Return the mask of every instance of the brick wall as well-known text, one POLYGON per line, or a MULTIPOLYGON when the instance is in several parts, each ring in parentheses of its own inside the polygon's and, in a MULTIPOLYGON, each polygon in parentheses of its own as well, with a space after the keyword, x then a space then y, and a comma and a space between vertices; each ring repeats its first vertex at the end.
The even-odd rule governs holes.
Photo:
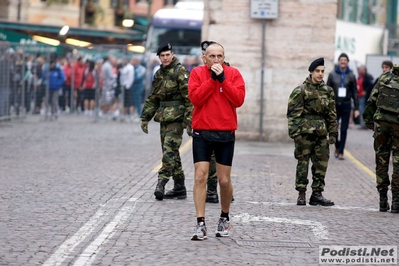
MULTIPOLYGON (((307 67, 316 57, 324 57, 326 61, 326 70, 325 81, 333 66, 335 31, 335 25, 337 10, 337 0, 279 0, 279 19, 266 20, 265 41, 264 102, 262 139, 266 141, 288 141, 286 111, 288 98, 293 88, 303 82, 308 74, 307 67)), ((239 123, 238 138, 259 139, 260 127, 260 111, 262 28, 262 20, 250 18, 250 0, 205 0, 205 8, 203 32, 202 39, 220 42, 225 47, 226 59, 233 66, 238 68, 246 81, 247 93, 244 105, 238 109, 239 123)))

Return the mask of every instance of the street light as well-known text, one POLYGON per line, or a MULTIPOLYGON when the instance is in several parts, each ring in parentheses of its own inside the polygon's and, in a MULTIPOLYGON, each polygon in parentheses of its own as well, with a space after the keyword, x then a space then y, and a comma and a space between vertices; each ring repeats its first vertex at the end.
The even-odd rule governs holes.
POLYGON ((134 20, 132 19, 124 19, 122 22, 122 26, 128 28, 132 27, 134 24, 134 20))
POLYGON ((66 35, 69 30, 69 26, 65 25, 66 26, 63 26, 59 33, 59 35, 63 36, 66 35))

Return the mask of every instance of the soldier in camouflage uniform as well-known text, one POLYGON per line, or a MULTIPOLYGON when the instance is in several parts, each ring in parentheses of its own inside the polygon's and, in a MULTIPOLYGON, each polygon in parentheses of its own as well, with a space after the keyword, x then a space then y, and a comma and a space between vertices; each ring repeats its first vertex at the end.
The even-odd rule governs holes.
POLYGON ((334 92, 332 88, 325 85, 323 80, 325 68, 323 58, 319 58, 312 62, 308 69, 310 74, 306 79, 301 86, 296 87, 292 92, 289 98, 287 113, 289 136, 294 139, 295 145, 294 157, 298 160, 296 171, 296 189, 299 193, 297 201, 297 205, 306 205, 306 192, 308 181, 308 174, 309 158, 312 162, 311 170, 313 182, 312 183, 312 194, 309 201, 310 205, 332 206, 335 203, 323 197, 322 191, 324 191, 325 181, 324 181, 329 159, 329 144, 334 144, 338 135, 334 92))
POLYGON ((376 167, 376 177, 377 189, 380 195, 379 210, 383 212, 389 211, 389 207, 387 194, 389 185, 391 185, 392 199, 391 213, 399 213, 399 100, 399 65, 395 64, 390 72, 385 73, 380 77, 379 82, 375 85, 367 102, 366 108, 363 114, 365 124, 369 129, 374 130, 374 144, 376 167), (388 173, 391 153, 392 151, 393 170, 391 182, 390 182, 388 173))
POLYGON ((145 102, 141 118, 141 127, 144 133, 148 133, 148 123, 153 117, 155 121, 160 123, 160 132, 163 155, 162 160, 162 166, 158 172, 158 182, 154 194, 157 200, 162 200, 165 198, 175 198, 182 199, 186 198, 185 177, 182 167, 179 149, 182 142, 182 134, 185 127, 187 131, 187 134, 191 136, 191 124, 193 107, 188 97, 188 81, 189 73, 183 65, 181 65, 173 53, 171 43, 164 43, 159 46, 157 53, 162 63, 159 70, 155 74, 152 86, 152 90, 145 102), (165 186, 172 175, 174 182, 174 188, 164 194, 165 186))

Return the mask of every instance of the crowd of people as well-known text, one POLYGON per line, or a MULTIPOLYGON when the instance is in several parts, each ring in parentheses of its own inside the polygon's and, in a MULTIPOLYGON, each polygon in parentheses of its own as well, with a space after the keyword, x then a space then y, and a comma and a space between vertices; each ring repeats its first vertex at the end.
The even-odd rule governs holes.
POLYGON ((27 114, 44 114, 48 108, 52 119, 57 119, 59 114, 73 112, 90 116, 94 115, 95 108, 99 107, 99 116, 107 118, 118 118, 126 120, 138 121, 141 114, 145 93, 146 68, 141 55, 128 55, 121 58, 111 55, 95 60, 87 59, 83 56, 75 56, 68 54, 62 58, 53 53, 46 55, 30 55, 10 48, 0 54, 0 85, 2 83, 0 109, 0 116, 18 115, 23 108, 27 114))

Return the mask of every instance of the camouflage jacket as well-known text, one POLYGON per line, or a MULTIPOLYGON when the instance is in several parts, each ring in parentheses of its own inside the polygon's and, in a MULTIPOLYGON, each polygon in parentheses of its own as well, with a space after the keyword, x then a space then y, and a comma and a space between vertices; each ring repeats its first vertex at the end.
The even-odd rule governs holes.
POLYGON ((302 85, 295 88, 292 92, 289 98, 287 111, 288 125, 288 132, 290 137, 294 138, 299 135, 304 134, 314 134, 318 136, 326 136, 328 135, 337 137, 338 133, 334 91, 331 87, 327 86, 323 81, 319 84, 313 84, 310 75, 302 85))
MULTIPOLYGON (((375 85, 367 102, 366 108, 363 113, 363 117, 366 125, 370 125, 374 124, 374 121, 384 121, 399 124, 399 99, 398 101, 399 93, 399 64, 395 64, 391 72, 388 72, 381 75, 379 82, 375 85)), ((372 128, 372 125, 367 127, 372 128)))
POLYGON ((193 106, 188 97, 188 84, 189 72, 175 57, 168 66, 161 66, 154 76, 151 93, 145 101, 143 111, 141 117, 141 121, 150 121, 153 117, 155 122, 183 122, 191 126, 193 106))

